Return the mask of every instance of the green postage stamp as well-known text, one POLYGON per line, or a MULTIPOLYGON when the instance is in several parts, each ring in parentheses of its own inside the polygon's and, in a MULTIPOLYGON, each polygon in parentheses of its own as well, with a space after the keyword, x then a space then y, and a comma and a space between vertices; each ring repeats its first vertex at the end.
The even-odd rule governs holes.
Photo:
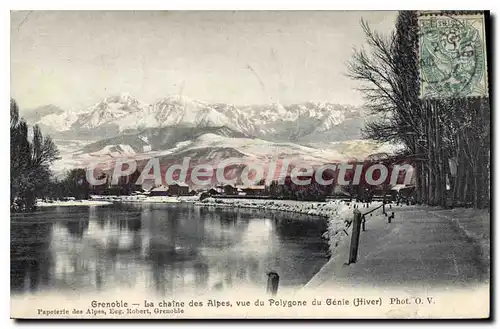
POLYGON ((468 15, 441 14, 423 15, 419 17, 420 38, 419 42, 420 70, 420 97, 424 99, 431 98, 472 97, 488 97, 486 49, 484 15, 480 14, 468 15))

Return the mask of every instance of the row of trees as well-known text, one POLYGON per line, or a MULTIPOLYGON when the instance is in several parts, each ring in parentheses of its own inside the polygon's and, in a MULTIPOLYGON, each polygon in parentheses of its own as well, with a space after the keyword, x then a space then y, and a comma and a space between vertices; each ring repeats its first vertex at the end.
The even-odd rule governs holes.
MULTIPOLYGON (((132 175, 121 177, 116 185, 112 185, 108 183, 95 186, 90 184, 86 177, 86 170, 81 168, 76 168, 68 171, 62 179, 53 179, 47 186, 46 193, 43 193, 45 199, 54 200, 62 200, 68 197, 73 197, 79 200, 89 199, 90 195, 130 195, 133 191, 138 191, 142 188, 134 183, 140 174, 140 172, 136 170, 132 175)), ((107 178, 109 183, 110 178, 105 173, 101 173, 97 179, 107 178)))
POLYGON ((48 200, 64 200, 68 197, 73 197, 76 199, 88 199, 91 193, 91 188, 86 178, 86 173, 85 169, 76 168, 68 171, 62 179, 54 178, 47 185, 45 193, 43 193, 43 199, 48 200))
POLYGON ((366 36, 369 49, 357 50, 348 65, 350 77, 363 83, 361 90, 371 111, 379 114, 380 119, 367 124, 364 130, 365 137, 379 141, 396 143, 404 145, 403 154, 413 159, 416 170, 416 201, 431 205, 452 206, 465 205, 479 208, 488 207, 490 203, 490 110, 489 98, 471 98, 419 99, 419 36, 418 13, 414 11, 401 11, 398 16, 394 32, 386 36, 373 31, 365 22, 361 24, 366 36))
POLYGON ((58 179, 52 176, 50 165, 59 158, 59 151, 50 137, 44 136, 37 125, 33 126, 31 132, 25 120, 20 117, 18 104, 12 99, 10 105, 10 157, 11 179, 10 207, 12 212, 33 211, 36 206, 36 199, 44 199, 61 200, 67 197, 73 197, 77 199, 88 199, 93 189, 86 180, 86 173, 84 169, 73 169, 67 172, 63 179, 58 179))
POLYGON ((10 106, 10 156, 11 180, 10 203, 11 211, 32 211, 36 205, 36 198, 44 197, 51 179, 50 165, 58 158, 59 154, 57 148, 50 137, 44 137, 39 127, 35 125, 30 136, 27 123, 19 116, 19 108, 15 101, 11 99, 10 106))

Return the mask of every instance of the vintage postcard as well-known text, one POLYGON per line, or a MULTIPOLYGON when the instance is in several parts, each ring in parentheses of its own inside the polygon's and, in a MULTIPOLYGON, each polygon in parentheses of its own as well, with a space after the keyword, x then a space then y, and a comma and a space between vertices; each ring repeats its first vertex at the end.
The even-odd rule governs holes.
POLYGON ((18 319, 483 319, 490 318, 491 114, 488 67, 490 15, 481 11, 34 11, 11 11, 10 192, 10 274, 11 318, 18 319))

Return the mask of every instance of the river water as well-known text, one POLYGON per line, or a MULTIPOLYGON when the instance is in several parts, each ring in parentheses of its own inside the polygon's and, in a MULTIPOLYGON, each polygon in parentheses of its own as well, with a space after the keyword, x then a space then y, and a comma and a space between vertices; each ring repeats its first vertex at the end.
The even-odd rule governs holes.
POLYGON ((267 271, 274 270, 280 275, 280 287, 300 287, 309 281, 327 261, 326 255, 327 243, 320 237, 326 230, 326 220, 318 217, 288 213, 248 209, 216 208, 206 208, 188 204, 114 204, 109 206, 87 207, 56 207, 44 208, 30 214, 13 214, 11 218, 11 292, 15 295, 52 292, 63 293, 69 292, 84 293, 130 290, 140 290, 161 296, 189 292, 223 291, 243 285, 266 291, 267 271))

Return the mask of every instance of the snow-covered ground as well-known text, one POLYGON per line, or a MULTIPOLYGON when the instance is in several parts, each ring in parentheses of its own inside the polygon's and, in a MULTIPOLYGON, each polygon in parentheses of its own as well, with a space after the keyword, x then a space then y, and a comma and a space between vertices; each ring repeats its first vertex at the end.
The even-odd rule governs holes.
POLYGON ((182 202, 177 198, 179 197, 169 196, 151 196, 153 197, 148 197, 139 201, 139 202, 144 203, 175 203, 182 202))
MULTIPOLYGON (((288 161, 296 163, 306 162, 310 164, 320 164, 352 160, 354 155, 361 160, 378 149, 376 144, 362 141, 342 142, 327 144, 323 144, 319 147, 305 146, 297 144, 284 142, 278 143, 255 138, 234 138, 208 133, 200 136, 194 140, 189 140, 180 142, 170 149, 141 152, 136 153, 128 144, 106 145, 99 151, 88 153, 75 153, 70 156, 71 160, 80 164, 92 163, 98 160, 104 162, 99 165, 105 169, 104 163, 108 162, 112 164, 114 159, 122 157, 131 157, 137 161, 151 158, 164 156, 182 152, 186 153, 191 152, 195 153, 199 150, 212 149, 217 152, 221 149, 231 149, 236 150, 244 155, 244 160, 249 162, 254 161, 269 161, 275 156, 285 157, 288 161)), ((209 162, 213 159, 209 158, 198 158, 195 160, 209 162)))
POLYGON ((49 202, 45 201, 38 201, 37 204, 38 207, 44 207, 65 206, 98 206, 111 204, 113 203, 109 201, 99 200, 71 200, 67 201, 53 201, 49 202))
POLYGON ((99 151, 90 153, 91 156, 100 157, 104 156, 115 157, 132 157, 136 155, 136 153, 132 148, 130 145, 124 144, 120 144, 116 145, 108 145, 99 151))
POLYGON ((71 206, 95 206, 108 205, 117 202, 149 203, 187 203, 185 202, 193 203, 199 201, 199 196, 156 196, 148 197, 143 195, 123 196, 102 196, 92 195, 90 200, 78 200, 56 201, 47 201, 37 200, 37 206, 40 207, 71 206))
POLYGON ((381 202, 372 202, 369 208, 363 208, 364 204, 355 201, 351 202, 346 202, 339 200, 335 200, 327 202, 313 202, 286 200, 270 200, 248 199, 227 199, 207 198, 195 204, 199 206, 219 206, 241 208, 251 208, 267 210, 283 211, 310 215, 319 216, 327 218, 328 231, 323 236, 328 239, 331 254, 345 235, 346 221, 351 221, 353 218, 354 207, 359 208, 363 213, 380 206, 381 202))
MULTIPOLYGON (((418 205, 392 205, 392 209, 386 209, 390 213, 394 212, 395 216, 390 223, 380 209, 367 218, 366 231, 361 232, 357 259, 355 263, 347 264, 350 252, 350 238, 343 239, 326 265, 306 285, 303 290, 315 289, 336 291, 340 288, 359 288, 364 290, 382 286, 392 289, 399 286, 404 287, 407 293, 413 294, 423 291, 427 293, 430 289, 456 291, 455 289, 472 289, 489 283, 490 260, 482 245, 489 247, 489 226, 490 214, 488 210, 468 209, 456 209, 452 210, 418 205)), ((352 226, 347 232, 351 235, 352 226)))
POLYGON ((277 143, 255 138, 233 138, 207 133, 199 137, 191 144, 183 150, 213 148, 231 148, 237 150, 242 153, 247 157, 255 159, 267 159, 277 154, 290 160, 293 159, 315 163, 320 163, 322 164, 334 161, 348 160, 349 159, 333 149, 318 149, 297 144, 291 143, 277 143))
POLYGON ((93 195, 90 197, 94 200, 106 201, 111 202, 122 202, 145 203, 168 203, 189 202, 193 203, 199 201, 199 196, 154 196, 138 195, 134 195, 126 196, 128 195, 118 196, 103 196, 93 195))
POLYGON ((198 196, 151 196, 153 197, 148 197, 141 200, 140 202, 145 203, 169 203, 190 202, 196 202, 200 199, 199 198, 198 196))
MULTIPOLYGON (((432 214, 442 218, 445 218, 450 221, 469 238, 477 244, 481 252, 481 257, 485 263, 489 264, 491 257, 490 227, 491 223, 491 214, 489 209, 466 209, 462 208, 448 209, 443 209, 435 207, 437 208, 430 208, 432 214)), ((488 271, 490 270, 488 266, 488 271)))

